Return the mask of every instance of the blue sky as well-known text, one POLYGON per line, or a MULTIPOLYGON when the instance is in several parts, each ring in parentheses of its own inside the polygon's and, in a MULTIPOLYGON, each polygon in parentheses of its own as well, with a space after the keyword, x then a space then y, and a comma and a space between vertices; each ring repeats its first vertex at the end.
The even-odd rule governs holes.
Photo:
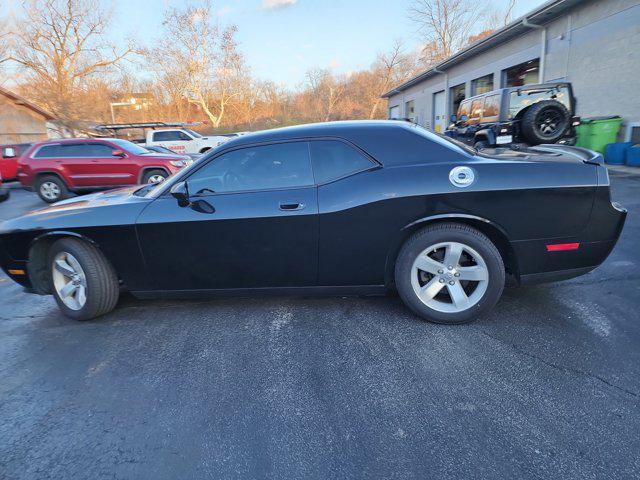
MULTIPOLYGON (((339 74, 368 67, 375 59, 377 52, 388 50, 396 38, 403 38, 407 49, 417 48, 419 41, 415 26, 408 17, 410 0, 214 0, 214 8, 221 24, 234 23, 238 28, 238 39, 247 64, 258 78, 271 80, 293 88, 304 82, 304 75, 307 70, 317 67, 331 68, 339 74)), ((112 39, 126 44, 126 38, 132 38, 150 46, 160 33, 163 11, 168 6, 181 7, 187 3, 198 4, 197 0, 113 0, 111 29, 112 39)), ((542 0, 518 0, 512 18, 517 18, 543 2, 542 0)), ((476 0, 480 4, 506 5, 508 0, 476 0)), ((9 0, 9 5, 18 11, 19 0, 9 0)))
MULTIPOLYGON (((411 0, 227 0, 213 3, 221 24, 233 23, 237 25, 240 47, 254 75, 293 87, 303 83, 305 71, 315 67, 331 68, 341 73, 368 67, 374 60, 377 52, 388 49, 396 38, 403 38, 408 48, 416 48, 419 39, 414 24, 410 21, 407 11, 411 0), (267 8, 278 4, 283 4, 278 8, 267 8)), ((143 42, 150 42, 157 36, 164 8, 168 5, 175 6, 185 5, 185 1, 173 0, 115 0, 113 23, 123 35, 133 37, 143 42)), ((513 18, 520 16, 543 2, 539 0, 517 0, 513 18)), ((508 0, 493 0, 496 5, 505 5, 508 0)))

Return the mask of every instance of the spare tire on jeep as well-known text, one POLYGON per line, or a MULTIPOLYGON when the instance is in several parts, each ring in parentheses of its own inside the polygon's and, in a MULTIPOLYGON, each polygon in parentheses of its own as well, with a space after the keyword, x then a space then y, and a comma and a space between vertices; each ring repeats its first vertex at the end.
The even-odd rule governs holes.
POLYGON ((561 139, 565 134, 570 125, 570 113, 566 107, 561 103, 555 100, 546 100, 535 103, 527 109, 522 116, 521 127, 522 134, 529 143, 533 144, 550 143, 554 143, 561 139))

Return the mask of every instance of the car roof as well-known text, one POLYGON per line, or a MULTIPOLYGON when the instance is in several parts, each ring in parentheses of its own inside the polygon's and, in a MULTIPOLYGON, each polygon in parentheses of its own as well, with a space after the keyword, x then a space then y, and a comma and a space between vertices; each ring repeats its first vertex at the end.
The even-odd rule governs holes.
POLYGON ((364 151, 382 164, 387 165, 425 163, 425 152, 429 149, 433 152, 442 152, 438 157, 444 160, 467 155, 464 151, 445 140, 415 124, 400 120, 358 120, 356 121, 341 121, 307 124, 261 131, 239 136, 230 140, 218 147, 217 152, 222 152, 245 145, 300 139, 327 138, 336 138, 346 140, 364 151))

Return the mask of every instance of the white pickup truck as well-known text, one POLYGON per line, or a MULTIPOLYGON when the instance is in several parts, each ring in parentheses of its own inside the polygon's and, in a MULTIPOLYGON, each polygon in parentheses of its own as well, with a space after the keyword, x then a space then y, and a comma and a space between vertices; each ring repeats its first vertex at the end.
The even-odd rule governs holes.
POLYGON ((186 128, 167 128, 146 131, 146 136, 145 141, 147 146, 161 146, 181 154, 193 154, 202 153, 223 143, 231 139, 235 134, 205 137, 194 131, 186 128))

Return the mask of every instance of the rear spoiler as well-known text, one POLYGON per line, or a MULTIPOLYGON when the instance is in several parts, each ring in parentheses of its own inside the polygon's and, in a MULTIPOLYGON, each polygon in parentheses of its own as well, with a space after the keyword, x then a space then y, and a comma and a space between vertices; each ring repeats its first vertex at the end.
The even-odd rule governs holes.
POLYGON ((536 146, 527 148, 526 151, 534 153, 561 154, 572 156, 587 164, 600 165, 600 166, 604 165, 604 159, 602 154, 585 148, 565 145, 553 144, 543 144, 536 146))

